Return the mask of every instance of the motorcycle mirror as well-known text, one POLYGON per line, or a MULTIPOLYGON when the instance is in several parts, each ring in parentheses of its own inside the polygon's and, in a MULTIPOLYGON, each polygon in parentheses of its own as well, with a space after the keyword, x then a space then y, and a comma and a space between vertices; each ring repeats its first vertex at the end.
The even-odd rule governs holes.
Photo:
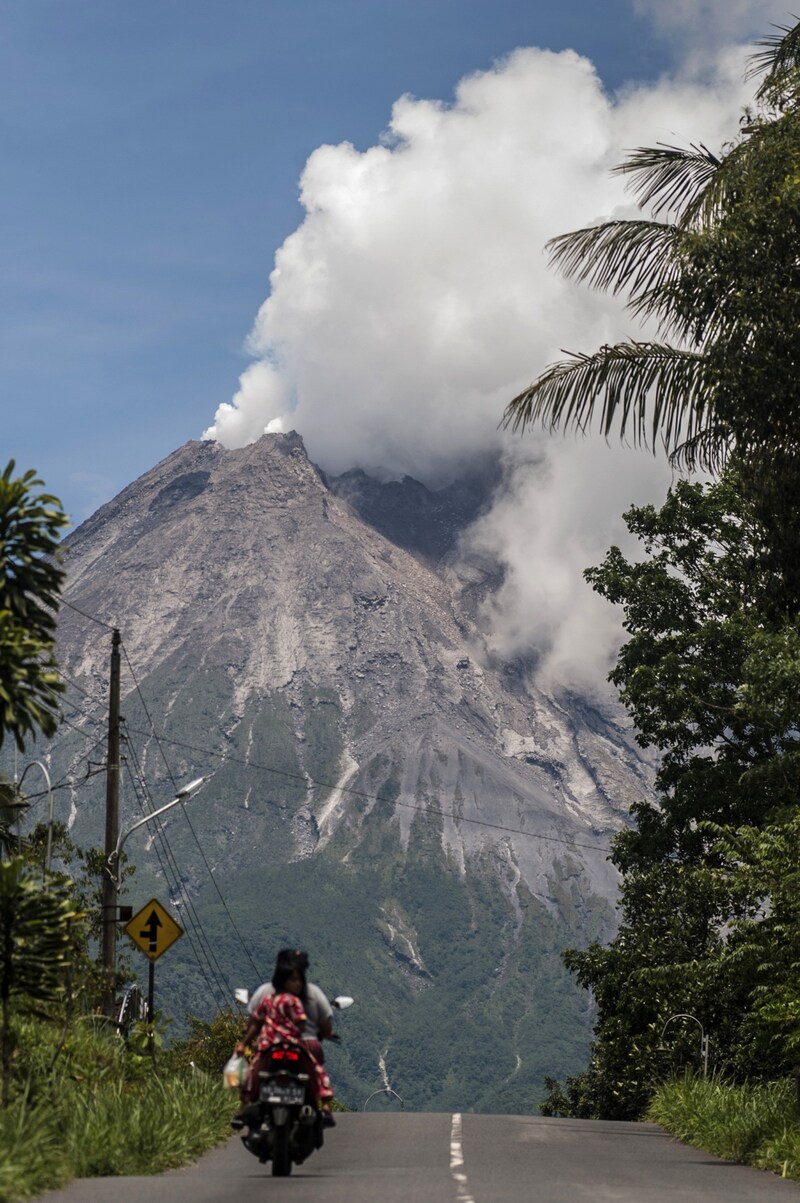
POLYGON ((348 1008, 353 1004, 354 1000, 352 997, 346 996, 338 996, 332 1000, 332 1006, 338 1010, 342 1010, 348 1008))
POLYGON ((245 988, 236 988, 234 992, 234 997, 236 1002, 246 1006, 250 1000, 250 992, 245 988))

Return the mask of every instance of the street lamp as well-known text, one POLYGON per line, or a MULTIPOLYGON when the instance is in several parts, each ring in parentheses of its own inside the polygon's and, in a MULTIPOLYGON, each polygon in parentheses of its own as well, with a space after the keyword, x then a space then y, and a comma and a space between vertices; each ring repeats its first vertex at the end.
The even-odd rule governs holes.
MULTIPOLYGON (((199 789, 208 778, 200 777, 178 791, 169 803, 139 820, 124 832, 117 836, 115 848, 107 855, 103 884, 103 936, 101 946, 102 965, 105 972, 105 983, 103 997, 103 1013, 111 1018, 114 1011, 114 986, 116 970, 116 924, 118 920, 117 898, 120 883, 119 868, 122 849, 126 841, 134 831, 162 815, 174 806, 187 800, 199 789)), ((113 831, 110 837, 107 826, 107 849, 113 836, 113 831)))
POLYGON ((706 1078, 708 1074, 709 1038, 705 1033, 702 1024, 695 1016, 685 1013, 678 1013, 669 1017, 663 1026, 656 1051, 661 1052, 667 1052, 668 1048, 663 1043, 665 1033, 669 1024, 675 1020, 688 1020, 694 1022, 700 1028, 700 1047, 701 1057, 703 1061, 703 1073, 706 1078))
POLYGON ((190 799, 208 779, 208 777, 199 777, 178 791, 171 801, 162 807, 139 820, 119 835, 115 849, 107 858, 108 873, 115 885, 119 887, 119 864, 122 848, 131 834, 141 827, 162 815, 176 805, 190 799))
POLYGON ((392 1096, 399 1101, 401 1110, 404 1110, 404 1100, 391 1088, 387 1087, 385 1088, 381 1088, 371 1093, 364 1102, 363 1109, 366 1112, 369 1102, 376 1096, 384 1093, 392 1096))
POLYGON ((52 851, 52 842, 54 815, 54 804, 51 781, 49 773, 43 762, 38 759, 27 765, 18 781, 14 782, 15 792, 20 795, 22 782, 30 769, 37 766, 44 775, 47 787, 48 807, 47 843, 44 865, 44 875, 50 872, 52 851))

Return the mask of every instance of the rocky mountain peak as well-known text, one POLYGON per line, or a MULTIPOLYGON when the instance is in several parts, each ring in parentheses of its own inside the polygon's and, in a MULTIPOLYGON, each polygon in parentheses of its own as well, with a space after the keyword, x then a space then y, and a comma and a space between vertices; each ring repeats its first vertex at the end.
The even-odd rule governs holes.
MULTIPOLYGON (((499 959, 479 972, 468 991, 508 990, 545 929, 550 950, 566 940, 581 942, 611 931, 616 880, 605 852, 631 801, 649 786, 649 774, 625 725, 582 699, 542 692, 523 665, 496 664, 486 652, 485 634, 451 567, 463 531, 488 502, 498 474, 491 462, 465 480, 434 491, 410 478, 379 483, 357 470, 331 480, 312 463, 294 431, 230 451, 210 442, 188 442, 136 481, 71 534, 66 543, 68 584, 60 626, 61 661, 83 697, 102 697, 107 677, 108 639, 100 623, 121 628, 125 655, 124 702, 131 767, 157 791, 199 774, 213 774, 213 784, 194 806, 206 851, 221 874, 234 873, 240 908, 253 919, 267 889, 273 941, 322 942, 348 956, 333 918, 297 897, 298 882, 335 888, 366 964, 376 964, 382 991, 442 999, 456 987, 452 940, 472 940, 480 960, 496 944, 499 959)), ((168 881, 172 903, 180 912, 208 897, 207 871, 188 847, 186 869, 168 881)), ((73 792, 68 818, 76 835, 97 833, 99 799, 90 782, 73 792)), ((63 740, 56 758, 64 772, 75 771, 86 751, 77 734, 63 740)), ((448 1105, 441 1091, 428 1101, 448 1105)))

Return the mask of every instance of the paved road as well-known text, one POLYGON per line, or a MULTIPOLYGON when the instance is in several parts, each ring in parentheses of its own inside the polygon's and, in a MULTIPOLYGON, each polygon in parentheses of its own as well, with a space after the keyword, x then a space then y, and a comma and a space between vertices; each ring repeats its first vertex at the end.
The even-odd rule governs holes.
POLYGON ((487 1203, 717 1203, 800 1203, 800 1186, 757 1171, 733 1165, 681 1145, 653 1125, 516 1117, 368 1113, 340 1115, 337 1129, 328 1134, 325 1148, 286 1179, 275 1179, 235 1139, 204 1157, 197 1166, 156 1177, 82 1180, 44 1197, 44 1203, 244 1203, 254 1199, 271 1203, 487 1203))

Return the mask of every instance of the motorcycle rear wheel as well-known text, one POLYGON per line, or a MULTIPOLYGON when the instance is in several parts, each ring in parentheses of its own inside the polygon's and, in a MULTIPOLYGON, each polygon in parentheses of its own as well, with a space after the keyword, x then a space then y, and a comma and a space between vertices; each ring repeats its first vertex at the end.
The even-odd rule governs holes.
POLYGON ((291 1174, 292 1165, 290 1149, 289 1126, 283 1123, 273 1130, 272 1160, 272 1176, 287 1176, 291 1174))

